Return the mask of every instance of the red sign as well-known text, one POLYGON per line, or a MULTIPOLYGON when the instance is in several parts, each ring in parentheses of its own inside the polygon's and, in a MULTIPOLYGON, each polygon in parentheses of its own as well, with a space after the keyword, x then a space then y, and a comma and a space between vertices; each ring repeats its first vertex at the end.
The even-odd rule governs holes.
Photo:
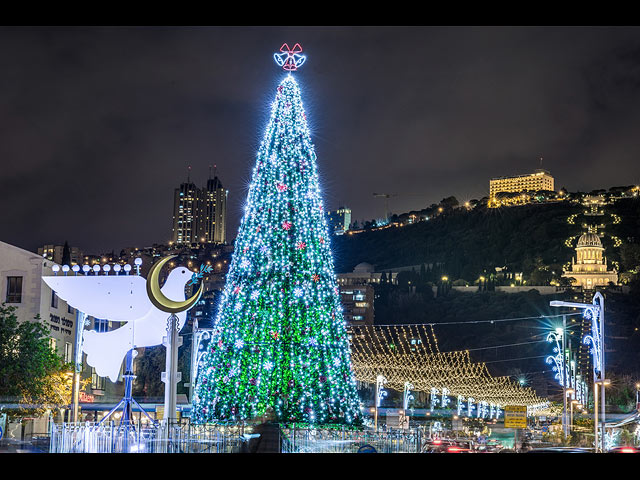
POLYGON ((80 391, 82 392, 79 392, 79 400, 82 402, 89 403, 93 403, 95 398, 94 395, 88 394, 84 392, 80 391))

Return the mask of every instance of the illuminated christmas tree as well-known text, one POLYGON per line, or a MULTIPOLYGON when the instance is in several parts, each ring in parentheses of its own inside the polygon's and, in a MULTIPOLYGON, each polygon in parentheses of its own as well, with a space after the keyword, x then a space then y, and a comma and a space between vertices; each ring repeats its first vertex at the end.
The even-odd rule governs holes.
MULTIPOLYGON (((270 406, 279 421, 315 424, 357 424, 361 422, 360 404, 351 367, 350 352, 330 246, 330 238, 320 193, 315 154, 298 85, 290 72, 278 86, 270 120, 258 153, 246 204, 209 349, 203 358, 197 379, 191 419, 196 423, 244 420, 263 415, 270 406)), ((297 45, 291 50, 285 45, 275 60, 287 70, 295 70, 304 60, 297 45)))

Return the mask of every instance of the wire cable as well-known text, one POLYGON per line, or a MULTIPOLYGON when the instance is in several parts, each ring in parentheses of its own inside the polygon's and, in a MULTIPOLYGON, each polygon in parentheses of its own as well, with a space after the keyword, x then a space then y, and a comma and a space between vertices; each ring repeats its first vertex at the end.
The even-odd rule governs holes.
POLYGON ((481 320, 460 321, 448 322, 433 322, 409 324, 376 324, 375 327, 411 326, 414 325, 420 325, 437 326, 444 325, 467 324, 491 323, 526 320, 536 320, 559 317, 566 316, 571 316, 582 315, 581 311, 580 312, 573 313, 550 315, 545 315, 526 317, 507 318, 503 319, 481 320))

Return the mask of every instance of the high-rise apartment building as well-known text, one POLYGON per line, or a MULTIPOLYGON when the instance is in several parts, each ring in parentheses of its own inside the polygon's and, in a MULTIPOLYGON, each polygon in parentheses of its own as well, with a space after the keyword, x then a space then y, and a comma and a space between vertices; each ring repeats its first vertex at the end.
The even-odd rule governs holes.
POLYGON ((201 192, 194 183, 188 182, 180 184, 179 188, 174 190, 173 236, 172 241, 178 244, 188 244, 200 241, 202 230, 201 211, 201 192))
POLYGON ((226 243, 226 204, 228 191, 223 188, 219 179, 216 175, 214 179, 209 178, 205 188, 199 188, 193 183, 189 179, 174 190, 174 199, 173 222, 172 241, 176 244, 211 243, 226 243))
POLYGON ((348 231, 350 226, 351 220, 351 210, 346 207, 341 207, 334 211, 327 212, 327 216, 331 232, 337 235, 341 235, 348 231))
POLYGON ((205 241, 209 243, 226 243, 226 204, 228 191, 224 189, 218 177, 210 178, 207 182, 206 190, 204 191, 205 201, 205 241))
POLYGON ((537 191, 541 190, 554 191, 554 178, 547 170, 537 169, 534 173, 512 176, 498 177, 490 180, 490 199, 494 199, 496 194, 503 192, 515 193, 529 191, 537 191))

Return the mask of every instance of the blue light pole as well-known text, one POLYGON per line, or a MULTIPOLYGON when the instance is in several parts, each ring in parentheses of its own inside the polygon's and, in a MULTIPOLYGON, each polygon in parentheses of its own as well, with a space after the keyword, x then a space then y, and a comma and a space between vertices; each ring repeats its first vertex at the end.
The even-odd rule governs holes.
POLYGON ((594 419, 595 443, 595 450, 603 452, 605 448, 604 444, 605 400, 605 386, 608 382, 605 376, 604 339, 604 298, 600 292, 596 292, 594 296, 591 304, 578 303, 559 301, 551 301, 549 306, 558 307, 570 307, 582 309, 584 318, 591 320, 591 333, 583 338, 583 343, 591 345, 590 352, 593 358, 594 382, 594 419), (602 423, 600 440, 598 437, 598 386, 600 386, 601 418, 602 423))
POLYGON ((553 349, 555 356, 550 356, 546 358, 546 363, 549 364, 555 363, 553 369, 556 373, 555 377, 563 388, 563 403, 562 426, 564 435, 567 436, 567 380, 566 363, 565 359, 566 339, 566 315, 563 315, 563 326, 556 328, 554 332, 549 333, 546 341, 551 342, 555 341, 556 345, 553 349))
POLYGON ((383 390, 383 385, 387 383, 387 379, 382 375, 378 375, 376 379, 376 388, 375 411, 375 429, 377 432, 378 426, 378 410, 381 404, 382 399, 387 395, 387 391, 383 390))

